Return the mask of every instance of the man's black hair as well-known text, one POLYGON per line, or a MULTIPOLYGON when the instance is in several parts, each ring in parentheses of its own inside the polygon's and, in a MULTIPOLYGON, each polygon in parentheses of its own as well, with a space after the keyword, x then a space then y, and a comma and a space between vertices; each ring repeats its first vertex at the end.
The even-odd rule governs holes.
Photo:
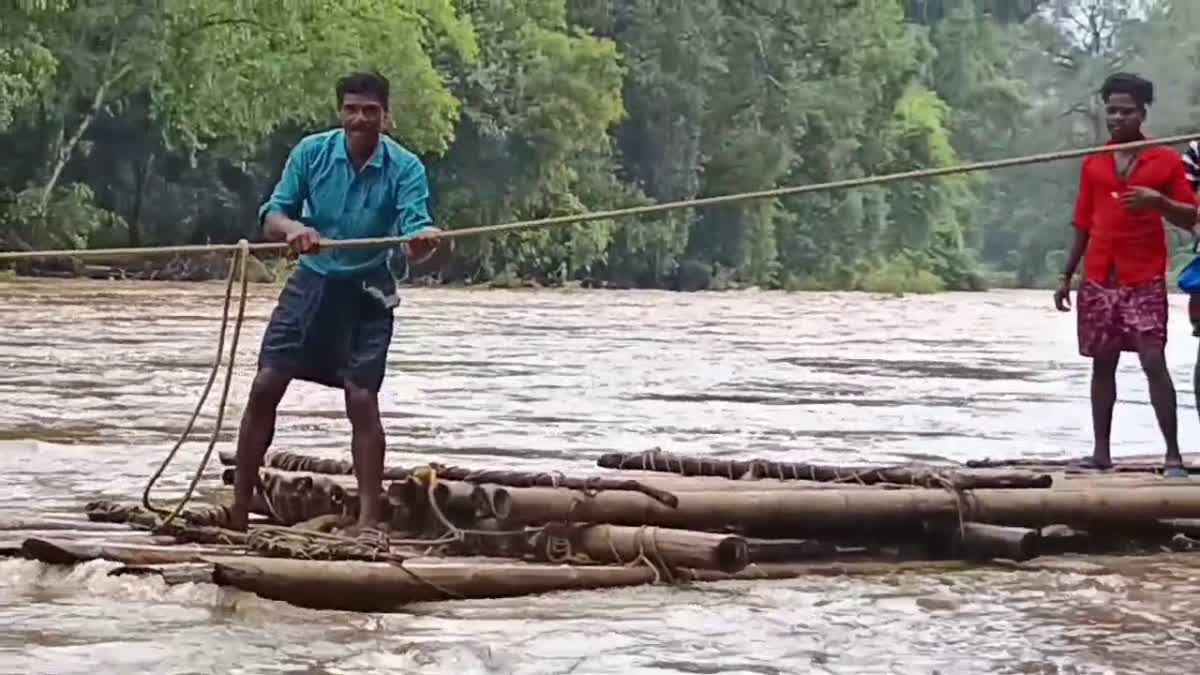
POLYGON ((1154 95, 1154 86, 1152 82, 1136 74, 1123 72, 1110 75, 1104 82, 1101 88, 1100 93, 1103 100, 1107 101, 1112 94, 1128 94, 1140 107, 1145 108, 1153 103, 1154 95))
POLYGON ((386 112, 389 108, 390 84, 387 78, 377 72, 354 72, 338 80, 335 89, 339 108, 343 103, 346 94, 352 94, 371 97, 377 100, 386 112))

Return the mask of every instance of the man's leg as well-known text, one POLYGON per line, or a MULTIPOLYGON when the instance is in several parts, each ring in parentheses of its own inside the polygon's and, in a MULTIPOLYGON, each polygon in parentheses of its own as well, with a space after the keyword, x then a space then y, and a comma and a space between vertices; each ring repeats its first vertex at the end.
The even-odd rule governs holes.
POLYGON ((1194 364, 1193 383, 1193 391, 1198 414, 1200 414, 1200 341, 1198 341, 1197 356, 1194 364))
POLYGON ((1170 466, 1183 465, 1178 443, 1177 424, 1176 392, 1166 363, 1164 348, 1161 344, 1147 344, 1139 347, 1139 358, 1148 381, 1151 403, 1166 444, 1166 452, 1165 463, 1170 466))
POLYGON ((1115 376, 1120 356, 1119 350, 1109 353, 1099 354, 1093 357, 1093 367, 1091 383, 1091 401, 1094 435, 1094 444, 1093 463, 1099 467, 1111 467, 1110 440, 1113 410, 1117 396, 1115 376))
POLYGON ((273 439, 277 408, 291 380, 291 376, 269 367, 260 369, 253 382, 239 430, 236 460, 235 498, 231 513, 231 529, 244 531, 247 527, 249 509, 259 470, 262 465, 265 454, 273 439))
POLYGON ((345 400, 347 413, 352 426, 352 442, 351 449, 360 500, 359 528, 376 527, 381 519, 379 508, 386 441, 379 411, 378 397, 375 391, 354 383, 347 379, 345 383, 345 400))

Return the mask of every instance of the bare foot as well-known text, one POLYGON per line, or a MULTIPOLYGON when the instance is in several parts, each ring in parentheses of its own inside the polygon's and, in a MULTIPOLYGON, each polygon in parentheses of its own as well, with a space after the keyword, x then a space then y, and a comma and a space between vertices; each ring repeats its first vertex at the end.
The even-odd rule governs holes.
POLYGON ((1163 475, 1167 478, 1187 478, 1189 474, 1181 456, 1178 451, 1174 452, 1167 451, 1164 461, 1164 468, 1163 475))
POLYGON ((1090 458, 1084 458, 1080 463, 1082 467, 1100 470, 1107 470, 1112 469, 1113 465, 1109 451, 1106 448, 1105 450, 1097 449, 1090 458))

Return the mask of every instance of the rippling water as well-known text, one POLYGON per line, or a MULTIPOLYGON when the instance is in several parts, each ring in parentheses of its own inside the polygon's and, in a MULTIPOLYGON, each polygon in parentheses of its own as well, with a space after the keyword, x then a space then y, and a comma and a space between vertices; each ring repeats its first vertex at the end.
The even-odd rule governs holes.
MULTIPOLYGON (((383 403, 391 463, 440 462, 585 470, 602 451, 662 448, 688 452, 850 463, 1088 454, 1087 363, 1075 355, 1073 317, 1052 311, 1047 293, 1018 292, 897 298, 856 294, 409 290, 399 312, 383 403)), ((63 571, 24 561, 0 561, 0 673, 126 672, 717 673, 1191 673, 1200 654, 1200 569, 1183 558, 1131 561, 1101 574, 981 570, 968 573, 706 585, 688 589, 650 588, 421 605, 391 616, 312 612, 205 585, 168 588, 153 580, 107 577, 103 562, 63 571)), ((132 499, 190 415, 212 359, 222 292, 220 285, 24 281, 0 286, 0 512, 75 510, 96 497, 132 499)), ((276 445, 331 456, 349 454, 340 393, 299 382, 283 401, 276 445)), ((1123 364, 1113 442, 1118 454, 1159 453, 1162 447, 1135 359, 1123 364)), ((1195 351, 1181 298, 1175 298, 1168 354, 1180 393, 1184 451, 1196 451, 1200 433, 1189 389, 1195 351)), ((221 448, 228 448, 251 377, 257 345, 278 289, 254 288, 221 448)), ((177 467, 162 483, 163 497, 181 490, 215 421, 211 405, 177 467)))

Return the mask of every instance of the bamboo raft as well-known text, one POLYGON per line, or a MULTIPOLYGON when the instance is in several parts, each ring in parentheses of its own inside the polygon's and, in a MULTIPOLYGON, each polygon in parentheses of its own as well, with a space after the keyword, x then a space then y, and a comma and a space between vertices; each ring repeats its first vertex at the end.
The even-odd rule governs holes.
MULTIPOLYGON (((953 570, 991 564, 1019 570, 1063 554, 1121 555, 1200 550, 1200 480, 1165 480, 1152 462, 1135 462, 1105 473, 1051 460, 980 462, 966 466, 850 467, 682 456, 654 449, 641 453, 610 453, 599 457, 600 473, 584 477, 446 466, 386 467, 381 505, 391 544, 382 551, 340 533, 357 519, 359 500, 350 462, 275 451, 267 456, 252 508, 255 517, 248 532, 228 531, 228 510, 221 504, 193 504, 170 525, 136 505, 96 501, 85 508, 86 519, 60 515, 0 520, 0 556, 22 556, 58 566, 105 559, 121 565, 110 573, 156 576, 169 584, 200 582, 222 584, 309 608, 384 612, 418 601, 518 596, 556 591, 744 579, 779 579, 814 574, 876 574, 916 569, 953 570)), ((225 486, 235 479, 234 457, 221 454, 225 486)))

